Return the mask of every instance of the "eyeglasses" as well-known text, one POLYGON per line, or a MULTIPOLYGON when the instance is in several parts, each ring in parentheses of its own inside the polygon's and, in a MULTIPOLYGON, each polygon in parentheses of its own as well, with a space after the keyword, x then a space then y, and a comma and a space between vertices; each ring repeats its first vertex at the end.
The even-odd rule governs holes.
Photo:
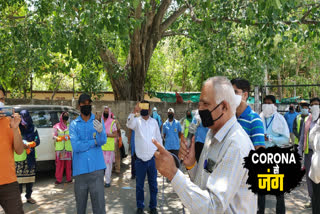
POLYGON ((3 102, 5 101, 5 97, 0 97, 0 101, 3 102))

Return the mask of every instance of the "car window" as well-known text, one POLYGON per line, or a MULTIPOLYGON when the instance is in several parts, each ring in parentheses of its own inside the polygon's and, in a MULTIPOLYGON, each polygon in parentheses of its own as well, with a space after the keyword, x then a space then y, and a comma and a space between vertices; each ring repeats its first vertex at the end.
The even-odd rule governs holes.
POLYGON ((38 111, 33 111, 35 112, 30 111, 30 113, 32 117, 34 124, 37 128, 51 128, 53 126, 51 118, 51 114, 50 116, 49 112, 42 110, 38 111))
POLYGON ((69 112, 70 117, 69 121, 70 119, 70 123, 79 116, 79 114, 75 112, 70 112, 70 114, 69 112))

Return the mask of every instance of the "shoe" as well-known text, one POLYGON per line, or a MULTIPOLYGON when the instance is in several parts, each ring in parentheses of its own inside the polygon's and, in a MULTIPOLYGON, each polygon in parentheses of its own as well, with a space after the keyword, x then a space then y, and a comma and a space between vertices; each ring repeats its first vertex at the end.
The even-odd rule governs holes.
POLYGON ((27 203, 34 204, 36 204, 36 201, 34 199, 30 198, 28 200, 27 198, 27 203))
POLYGON ((108 183, 106 183, 105 186, 107 188, 109 188, 111 185, 108 183))
POLYGON ((69 180, 71 181, 67 181, 64 183, 73 183, 73 180, 69 180))
POLYGON ((306 204, 305 203, 304 208, 309 209, 307 208, 312 208, 312 203, 310 202, 306 204))
POLYGON ((133 180, 137 178, 135 177, 137 176, 133 175, 131 176, 131 180, 133 180))
POLYGON ((62 183, 62 182, 55 181, 55 185, 58 185, 62 183))
POLYGON ((151 210, 150 208, 150 214, 158 214, 157 209, 156 208, 152 208, 151 210))
POLYGON ((136 212, 136 214, 143 214, 144 212, 142 208, 138 208, 136 212))

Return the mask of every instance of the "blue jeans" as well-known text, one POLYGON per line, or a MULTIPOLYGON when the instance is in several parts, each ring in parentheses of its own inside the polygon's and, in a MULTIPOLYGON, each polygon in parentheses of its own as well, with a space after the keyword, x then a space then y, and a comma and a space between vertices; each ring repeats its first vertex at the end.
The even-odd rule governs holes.
POLYGON ((146 174, 147 176, 149 185, 150 193, 150 201, 149 208, 156 208, 157 204, 157 194, 158 190, 157 185, 157 172, 155 164, 155 160, 153 156, 149 161, 144 161, 140 159, 139 160, 138 156, 135 162, 136 174, 136 194, 137 208, 141 208, 143 209, 145 207, 144 202, 144 185, 146 174))

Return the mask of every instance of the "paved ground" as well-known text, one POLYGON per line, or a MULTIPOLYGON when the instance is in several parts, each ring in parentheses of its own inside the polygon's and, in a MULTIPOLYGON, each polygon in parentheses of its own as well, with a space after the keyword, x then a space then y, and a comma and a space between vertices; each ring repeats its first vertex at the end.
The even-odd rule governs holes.
MULTIPOLYGON (((41 213, 75 213, 75 199, 73 193, 73 184, 63 184, 56 186, 54 184, 54 172, 47 172, 45 173, 38 173, 36 183, 34 187, 33 198, 39 202, 35 205, 27 204, 23 195, 24 208, 25 212, 30 214, 41 213)), ((135 213, 136 208, 135 197, 135 180, 131 180, 129 160, 128 158, 123 161, 121 176, 114 174, 111 188, 105 189, 105 196, 107 213, 123 213, 128 214, 135 213)), ((172 189, 170 184, 165 181, 164 184, 164 200, 162 200, 163 179, 159 174, 158 179, 159 192, 158 197, 158 207, 159 213, 182 213, 182 205, 179 199, 172 189)), ((304 209, 303 206, 307 201, 307 191, 306 182, 304 181, 302 185, 294 190, 293 192, 285 196, 287 213, 290 214, 311 214, 311 209, 304 209)), ((275 197, 267 196, 266 201, 266 213, 275 213, 275 197)), ((88 213, 92 213, 90 200, 88 200, 88 213)), ((146 193, 146 197, 145 201, 149 203, 149 194, 146 193)), ((146 182, 146 192, 149 191, 146 182)), ((146 208, 144 213, 148 213, 148 208, 146 208)), ((0 214, 4 213, 0 207, 0 214)), ((146 203, 146 207, 148 207, 148 203, 146 203)), ((187 210, 186 213, 190 213, 187 210)))

